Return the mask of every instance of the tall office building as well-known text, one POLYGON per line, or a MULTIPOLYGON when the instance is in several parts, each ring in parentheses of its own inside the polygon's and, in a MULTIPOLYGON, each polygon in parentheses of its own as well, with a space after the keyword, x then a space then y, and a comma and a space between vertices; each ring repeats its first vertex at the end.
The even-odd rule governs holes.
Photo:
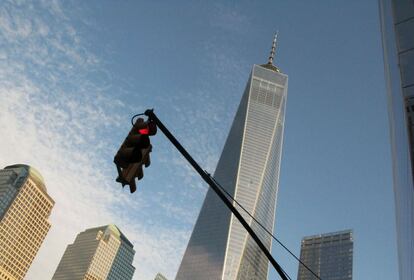
POLYGON ((47 193, 44 181, 39 172, 32 167, 20 164, 9 166, 0 171, 0 275, 0 279, 15 280, 20 280, 24 278, 41 245, 49 230, 51 225, 48 219, 54 204, 53 200, 47 193))
POLYGON ((414 166, 414 0, 379 0, 382 40, 384 55, 385 72, 388 100, 388 110, 390 126, 391 146, 393 169, 393 181, 396 210, 397 234, 400 280, 414 280, 414 186, 413 182, 414 166))
MULTIPOLYGON (((347 230, 345 231, 316 235, 303 238, 301 244, 301 249, 300 260, 305 264, 316 274, 323 280, 352 280, 353 245, 352 230, 347 230)), ((298 280, 316 280, 315 276, 307 269, 299 263, 298 280)))
POLYGON ((160 273, 158 273, 155 278, 154 280, 167 280, 167 278, 160 273))
POLYGON ((52 279, 53 280, 116 280, 120 279, 127 280, 131 280, 134 274, 135 268, 132 264, 135 252, 131 243, 120 231, 114 224, 90 229, 78 234, 73 244, 68 245, 52 279))
MULTIPOLYGON (((268 63, 263 65, 254 65, 216 169, 214 177, 222 186, 258 220, 268 229, 273 229, 281 158, 288 77, 280 72, 273 64, 276 42, 275 37, 268 63)), ((268 271, 268 260, 252 238, 215 193, 210 189, 207 194, 177 274, 176 280, 201 280, 266 279, 268 271)), ((270 251, 271 239, 248 215, 238 208, 243 216, 270 251)))

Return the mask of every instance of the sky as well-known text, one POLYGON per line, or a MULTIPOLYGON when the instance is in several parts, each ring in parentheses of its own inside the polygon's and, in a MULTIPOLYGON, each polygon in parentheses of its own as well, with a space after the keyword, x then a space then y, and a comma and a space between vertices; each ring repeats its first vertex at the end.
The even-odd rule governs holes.
MULTIPOLYGON (((4 0, 0 4, 0 168, 17 163, 27 163, 38 169, 45 179, 48 192, 56 202, 50 218, 52 226, 26 277, 30 280, 51 279, 67 245, 73 242, 78 233, 88 228, 113 223, 131 240, 136 251, 134 280, 152 280, 159 271, 172 280, 176 273, 204 198, 207 187, 161 133, 152 138, 151 166, 144 170, 144 179, 138 182, 138 191, 132 195, 115 182, 116 174, 113 157, 130 128, 130 117, 151 107, 205 170, 213 173, 253 64, 261 64, 267 61, 273 35, 278 29, 279 33, 275 63, 289 78, 289 84, 283 150, 274 234, 296 254, 300 254, 300 241, 305 236, 352 228, 354 236, 353 279, 397 279, 398 272, 388 119, 377 1, 246 1, 110 1, 4 0)), ((272 253, 293 280, 297 277, 298 263, 274 242, 272 253)), ((269 279, 279 279, 274 270, 270 268, 269 279)))

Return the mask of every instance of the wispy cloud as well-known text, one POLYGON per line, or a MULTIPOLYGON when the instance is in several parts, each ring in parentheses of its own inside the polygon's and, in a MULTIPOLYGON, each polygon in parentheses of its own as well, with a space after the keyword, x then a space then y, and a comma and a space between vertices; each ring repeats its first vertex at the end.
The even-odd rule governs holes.
MULTIPOLYGON (((111 160, 129 125, 129 113, 143 110, 142 105, 124 101, 125 96, 131 96, 130 88, 122 88, 115 81, 121 80, 126 87, 131 87, 127 78, 117 76, 106 67, 108 56, 103 57, 96 54, 83 34, 100 31, 92 19, 85 20, 79 13, 79 8, 70 6, 71 2, 45 1, 34 3, 19 1, 5 1, 0 6, 0 132, 0 167, 17 163, 27 163, 37 168, 45 178, 48 191, 56 202, 51 218, 52 227, 27 275, 28 280, 50 279, 67 245, 72 243, 77 233, 87 228, 115 222, 135 246, 136 254, 134 264, 137 268, 134 279, 152 279, 159 270, 171 279, 175 275, 207 188, 194 171, 161 135, 154 140, 153 167, 146 170, 145 184, 139 184, 140 192, 132 196, 113 181, 116 173, 111 160), (163 170, 161 174, 157 174, 157 167, 163 170)), ((180 124, 171 129, 206 170, 213 173, 232 118, 241 94, 246 77, 245 61, 237 56, 236 46, 218 49, 217 38, 206 38, 203 44, 203 79, 197 82, 198 88, 184 88, 167 99, 155 92, 149 101, 157 105, 161 117, 168 111, 167 125, 180 124), (210 83, 209 79, 216 80, 215 84, 210 83)), ((218 5, 212 16, 212 25, 228 32, 235 32, 235 28, 248 25, 247 18, 225 6, 218 5)))
POLYGON ((77 233, 91 227, 115 222, 134 244, 137 252, 134 264, 137 268, 134 279, 151 279, 160 268, 165 268, 164 273, 172 277, 178 265, 190 232, 188 227, 162 227, 155 221, 138 219, 135 213, 152 207, 162 208, 175 218, 182 217, 188 221, 195 218, 166 198, 167 203, 158 198, 148 201, 139 196, 132 197, 119 190, 113 179, 115 174, 111 160, 117 145, 113 140, 113 135, 121 135, 121 123, 126 121, 123 111, 128 105, 106 92, 108 84, 95 82, 93 75, 101 72, 109 81, 112 73, 103 67, 99 58, 86 47, 70 15, 58 1, 42 1, 36 4, 7 1, 0 4, 0 132, 0 167, 17 163, 27 163, 37 168, 45 178, 49 194, 57 201, 51 216, 52 227, 28 274, 27 279, 50 279, 67 245, 73 241, 77 233))
POLYGON ((212 25, 234 33, 241 33, 246 32, 246 29, 250 27, 250 19, 245 13, 241 13, 238 8, 238 3, 232 3, 218 2, 215 6, 215 10, 211 19, 211 23, 212 25))

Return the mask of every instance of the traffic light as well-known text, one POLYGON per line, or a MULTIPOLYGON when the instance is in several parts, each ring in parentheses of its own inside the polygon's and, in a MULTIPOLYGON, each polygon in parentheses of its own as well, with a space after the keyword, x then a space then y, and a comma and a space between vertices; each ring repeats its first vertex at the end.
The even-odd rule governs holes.
POLYGON ((149 120, 145 122, 143 118, 138 118, 131 129, 118 151, 114 158, 114 162, 117 168, 118 174, 116 181, 122 184, 122 186, 129 185, 131 194, 136 191, 135 177, 139 180, 143 178, 143 165, 147 168, 150 164, 150 153, 152 150, 149 137, 156 134, 157 128, 155 123, 149 120))

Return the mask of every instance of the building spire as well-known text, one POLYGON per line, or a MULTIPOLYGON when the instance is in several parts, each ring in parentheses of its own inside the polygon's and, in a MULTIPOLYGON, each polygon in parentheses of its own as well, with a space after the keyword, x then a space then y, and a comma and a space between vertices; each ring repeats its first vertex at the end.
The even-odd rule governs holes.
POLYGON ((261 66, 267 69, 269 69, 276 72, 280 72, 280 71, 273 63, 275 57, 276 49, 277 45, 278 31, 277 31, 274 36, 272 44, 272 46, 268 60, 269 61, 265 64, 262 64, 261 66))
POLYGON ((268 64, 273 65, 274 55, 275 57, 276 46, 278 34, 278 31, 277 31, 274 36, 274 39, 273 39, 271 51, 268 59, 268 64))

